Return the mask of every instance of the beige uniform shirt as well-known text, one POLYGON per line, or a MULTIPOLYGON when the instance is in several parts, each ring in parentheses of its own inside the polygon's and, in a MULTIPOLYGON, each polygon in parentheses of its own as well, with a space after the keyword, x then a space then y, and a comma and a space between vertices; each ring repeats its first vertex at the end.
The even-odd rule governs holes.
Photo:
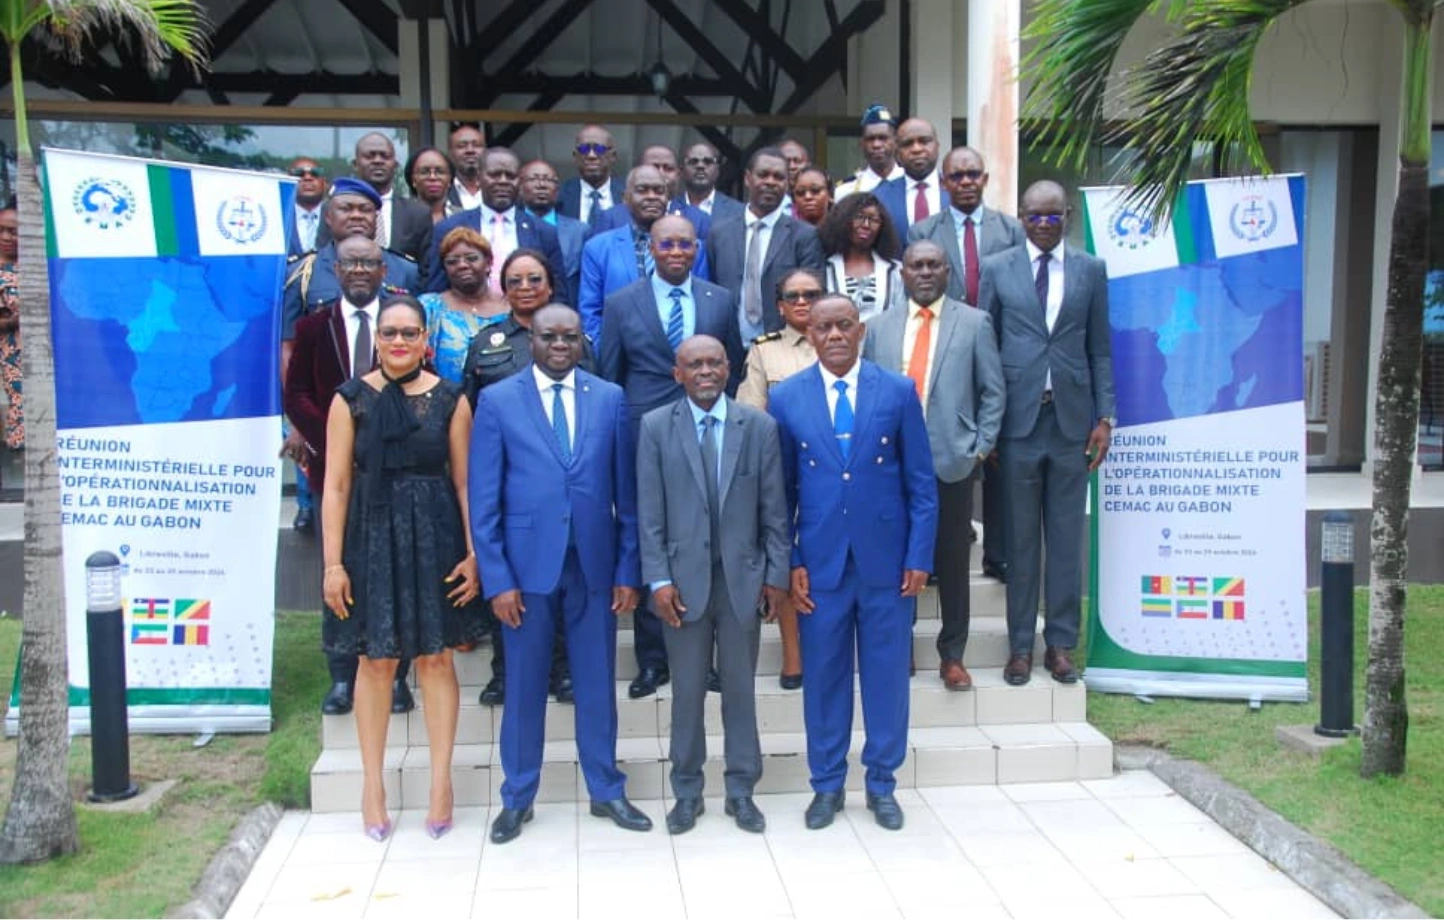
POLYGON ((782 330, 757 337, 748 353, 744 378, 739 387, 736 398, 741 403, 765 411, 768 403, 768 392, 773 385, 817 362, 816 352, 806 335, 787 326, 782 330))

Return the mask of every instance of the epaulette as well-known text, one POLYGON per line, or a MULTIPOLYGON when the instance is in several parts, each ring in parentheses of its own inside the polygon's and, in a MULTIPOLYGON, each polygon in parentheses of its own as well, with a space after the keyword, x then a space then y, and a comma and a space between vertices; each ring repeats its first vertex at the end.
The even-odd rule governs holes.
POLYGON ((762 334, 758 336, 753 340, 753 344, 760 344, 766 342, 780 340, 782 337, 782 333, 780 330, 762 334))
POLYGON ((288 259, 288 266, 294 265, 293 269, 289 269, 283 287, 288 287, 299 280, 300 284, 302 301, 304 302, 317 255, 317 250, 312 250, 306 253, 288 259))
POLYGON ((410 254, 404 252, 388 249, 383 250, 404 260, 414 263, 418 261, 416 257, 410 254))

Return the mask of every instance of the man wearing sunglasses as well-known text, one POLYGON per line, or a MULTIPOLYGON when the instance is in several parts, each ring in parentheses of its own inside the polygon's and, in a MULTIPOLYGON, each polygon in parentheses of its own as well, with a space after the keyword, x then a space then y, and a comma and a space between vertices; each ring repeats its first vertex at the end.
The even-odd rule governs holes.
MULTIPOLYGON (((981 154, 969 147, 961 146, 951 150, 944 159, 941 179, 949 204, 937 214, 911 227, 907 234, 908 241, 929 240, 944 248, 949 266, 947 297, 977 306, 981 260, 992 254, 1024 243, 1025 235, 1021 222, 1012 217, 985 206, 983 201, 988 175, 981 154)), ((984 533, 982 567, 983 574, 1005 581, 1007 577, 1006 530, 1007 521, 998 456, 994 453, 983 466, 982 495, 984 533)))
POLYGON ((559 212, 594 227, 603 212, 621 201, 624 190, 624 183, 611 175, 616 159, 615 143, 609 131, 598 125, 589 124, 582 127, 576 134, 573 157, 579 175, 563 183, 558 206, 559 212))
MULTIPOLYGON (((706 212, 687 203, 678 194, 680 175, 675 150, 664 144, 654 144, 644 147, 635 165, 655 167, 661 173, 667 185, 665 213, 683 216, 693 223, 699 238, 705 238, 710 227, 711 218, 706 212)), ((623 204, 614 207, 603 213, 591 231, 592 235, 625 226, 632 218, 628 208, 623 204)))
POLYGON ((1003 679, 1016 687, 1031 680, 1040 584, 1045 585, 1045 667, 1058 682, 1074 683, 1079 675, 1070 657, 1077 642, 1081 615, 1082 549, 1088 479, 1108 452, 1115 412, 1106 267, 1102 260, 1064 243, 1069 210, 1065 190, 1053 181, 1031 184, 1021 200, 1026 244, 983 258, 978 306, 990 314, 998 337, 1007 394, 999 449, 1008 508, 1007 616, 1010 652, 1003 679), (1046 574, 1042 569, 1041 546, 1047 542, 1046 574))
POLYGON ((745 208, 741 202, 718 191, 716 187, 720 171, 721 158, 717 149, 704 140, 685 149, 681 173, 681 181, 684 191, 673 200, 676 205, 686 204, 696 208, 715 220, 741 214, 745 208))
MULTIPOLYGON (((685 339, 697 334, 710 336, 722 343, 730 366, 741 366, 744 355, 736 324, 736 302, 730 291, 695 276, 694 268, 699 252, 695 229, 687 219, 672 214, 658 218, 649 226, 648 247, 656 269, 607 296, 602 318, 598 365, 601 376, 623 387, 634 432, 638 431, 641 417, 654 408, 675 402, 682 397, 682 386, 673 374, 677 349, 685 339)), ((650 695, 670 678, 661 625, 652 611, 642 608, 634 618, 638 675, 628 689, 633 699, 650 695)), ((736 380, 727 381, 727 394, 736 394, 736 380)), ((604 240, 608 233, 592 242, 604 240)))
POLYGON ((288 169, 288 174, 298 179, 295 200, 295 222, 288 240, 287 257, 298 257, 317 248, 319 230, 322 225, 322 207, 328 187, 325 170, 310 158, 300 157, 293 161, 288 169))

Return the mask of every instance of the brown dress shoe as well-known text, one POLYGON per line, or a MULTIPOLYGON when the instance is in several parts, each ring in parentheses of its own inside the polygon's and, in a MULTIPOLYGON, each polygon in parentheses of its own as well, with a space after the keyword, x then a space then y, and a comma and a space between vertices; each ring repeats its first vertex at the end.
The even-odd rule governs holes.
POLYGON ((973 683, 971 676, 961 662, 955 659, 946 659, 941 664, 939 671, 940 677, 948 690, 959 691, 964 691, 972 689, 973 683))
POLYGON ((1071 650, 1058 647, 1048 647, 1045 654, 1045 667, 1056 681, 1067 684, 1076 683, 1079 677, 1078 673, 1071 659, 1071 650))
POLYGON ((1005 667, 1003 676, 1006 683, 1013 686, 1022 686, 1029 682, 1033 665, 1032 654, 1013 654, 1005 667))

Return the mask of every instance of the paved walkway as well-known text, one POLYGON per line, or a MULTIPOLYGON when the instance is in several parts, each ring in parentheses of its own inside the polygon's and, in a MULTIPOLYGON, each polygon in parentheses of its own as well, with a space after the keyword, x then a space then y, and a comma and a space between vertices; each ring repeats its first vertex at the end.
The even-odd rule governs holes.
POLYGON ((525 917, 732 917, 869 918, 1112 917, 1178 920, 1231 917, 1332 918, 1335 914, 1147 772, 1129 772, 1106 781, 900 790, 907 826, 895 834, 877 828, 856 792, 833 827, 813 833, 802 826, 808 794, 758 796, 770 826, 765 836, 746 835, 722 814, 721 799, 710 799, 695 831, 676 838, 668 836, 662 823, 668 802, 637 802, 657 824, 650 834, 629 833, 587 813, 585 804, 542 804, 518 841, 499 847, 486 841, 489 808, 457 809, 457 829, 438 842, 424 836, 424 812, 402 812, 394 837, 379 845, 362 837, 359 813, 319 815, 293 811, 284 817, 229 911, 227 917, 525 917))

